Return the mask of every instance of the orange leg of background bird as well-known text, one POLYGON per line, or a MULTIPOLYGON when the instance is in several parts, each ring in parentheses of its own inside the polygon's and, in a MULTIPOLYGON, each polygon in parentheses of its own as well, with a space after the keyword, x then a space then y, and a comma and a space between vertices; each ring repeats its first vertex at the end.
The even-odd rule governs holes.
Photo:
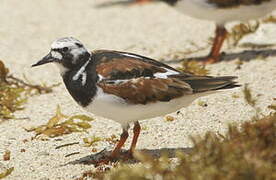
POLYGON ((216 34, 211 51, 209 55, 205 61, 206 64, 209 64, 218 62, 220 57, 220 50, 223 44, 223 43, 227 36, 227 31, 224 26, 217 26, 216 29, 216 34))
POLYGON ((138 121, 136 122, 135 122, 133 130, 134 135, 132 141, 130 149, 130 154, 132 155, 135 149, 137 142, 141 129, 141 127, 138 121))
POLYGON ((121 149, 128 137, 129 136, 127 130, 123 130, 123 134, 122 132, 120 139, 115 148, 112 152, 110 158, 111 156, 111 160, 116 158, 118 155, 121 149))

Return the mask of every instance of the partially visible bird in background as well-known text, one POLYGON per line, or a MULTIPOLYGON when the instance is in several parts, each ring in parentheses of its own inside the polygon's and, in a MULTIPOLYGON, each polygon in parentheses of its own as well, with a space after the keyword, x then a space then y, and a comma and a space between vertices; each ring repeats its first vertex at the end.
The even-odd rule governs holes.
MULTIPOLYGON (((271 12, 276 9, 276 0, 157 0, 165 2, 171 6, 175 8, 184 14, 195 18, 208 20, 213 21, 216 23, 215 37, 213 43, 212 48, 208 56, 204 60, 205 63, 214 63, 220 61, 220 53, 223 43, 227 36, 227 31, 224 25, 228 22, 235 21, 247 21, 253 19, 257 19, 263 17, 271 12)), ((133 0, 137 3, 141 3, 153 1, 158 1, 156 0, 133 0)))

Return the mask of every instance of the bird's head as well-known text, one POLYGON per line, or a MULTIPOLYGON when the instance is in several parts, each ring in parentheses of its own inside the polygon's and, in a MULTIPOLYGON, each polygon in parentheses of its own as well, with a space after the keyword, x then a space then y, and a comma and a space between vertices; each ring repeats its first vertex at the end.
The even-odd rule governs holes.
POLYGON ((55 63, 61 70, 62 71, 70 69, 75 69, 73 68, 79 67, 89 60, 89 59, 91 55, 80 41, 72 37, 64 37, 66 38, 62 38, 58 39, 52 43, 50 52, 38 62, 32 65, 32 67, 42 65, 48 63, 55 63))

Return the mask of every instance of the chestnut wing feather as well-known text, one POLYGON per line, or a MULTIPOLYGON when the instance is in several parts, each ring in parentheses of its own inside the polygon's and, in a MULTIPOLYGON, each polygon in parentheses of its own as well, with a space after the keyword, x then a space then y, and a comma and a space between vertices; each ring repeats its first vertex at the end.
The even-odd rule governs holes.
POLYGON ((114 51, 109 51, 101 50, 99 51, 93 52, 96 63, 96 70, 100 78, 97 84, 102 89, 104 93, 115 95, 124 99, 130 103, 137 104, 145 104, 158 101, 169 101, 172 99, 190 94, 221 89, 228 89, 240 86, 233 80, 237 77, 229 76, 216 77, 208 76, 197 76, 181 72, 173 68, 162 63, 146 57, 130 53, 114 51))
POLYGON ((172 99, 188 94, 192 94, 192 90, 189 84, 174 78, 163 79, 159 78, 135 78, 137 79, 128 80, 116 83, 116 81, 111 82, 109 81, 102 81, 98 83, 98 86, 102 88, 105 93, 111 94, 115 95, 124 99, 128 102, 134 104, 146 104, 150 102, 163 101, 169 101, 172 99))
MULTIPOLYGON (((115 95, 124 99, 130 103, 137 104, 145 104, 149 102, 166 101, 188 94, 192 94, 192 90, 189 84, 176 78, 169 78, 168 76, 172 74, 176 75, 180 73, 179 71, 162 63, 146 57, 130 53, 104 50, 93 51, 96 64, 96 71, 101 76, 99 82, 96 84, 102 89, 104 93, 115 95)), ((183 77, 187 75, 181 73, 183 77)))
POLYGON ((105 79, 128 79, 142 77, 153 77, 155 73, 165 73, 169 70, 178 73, 179 71, 173 68, 155 60, 142 56, 130 53, 115 51, 102 50, 98 50, 93 52, 97 66, 96 67, 96 72, 100 75, 105 79))

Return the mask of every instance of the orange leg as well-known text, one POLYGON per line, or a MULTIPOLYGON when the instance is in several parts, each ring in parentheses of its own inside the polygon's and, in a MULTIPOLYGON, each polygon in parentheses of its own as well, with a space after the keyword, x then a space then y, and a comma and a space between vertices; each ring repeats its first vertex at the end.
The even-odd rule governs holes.
POLYGON ((224 26, 217 26, 216 29, 216 36, 213 43, 213 46, 209 55, 205 63, 210 64, 215 63, 219 61, 220 54, 220 50, 225 39, 227 35, 227 31, 224 26))
POLYGON ((220 57, 220 50, 223 44, 223 43, 227 36, 227 31, 224 26, 217 26, 216 29, 216 33, 215 37, 211 51, 209 55, 205 61, 204 63, 209 64, 218 62, 220 57))
POLYGON ((129 135, 128 136, 128 131, 124 129, 123 130, 123 131, 121 135, 120 139, 113 151, 112 151, 110 156, 105 157, 98 160, 93 160, 92 163, 96 166, 102 165, 104 164, 108 164, 108 163, 113 161, 117 158, 122 147, 127 139, 129 135))
MULTIPOLYGON (((123 133, 122 133, 119 141, 113 151, 112 151, 110 156, 105 158, 98 161, 95 161, 94 163, 96 166, 104 164, 108 164, 109 162, 113 161, 117 158, 120 151, 122 147, 127 139, 129 135, 127 130, 123 129, 123 133)), ((138 121, 137 120, 134 124, 133 132, 134 134, 128 156, 126 156, 127 159, 131 157, 135 149, 137 142, 141 129, 141 127, 138 121)))
POLYGON ((121 149, 128 137, 129 136, 127 130, 123 129, 123 133, 121 135, 120 139, 115 148, 112 152, 110 157, 111 159, 111 160, 116 158, 118 155, 121 149))
POLYGON ((133 154, 134 151, 136 146, 137 142, 141 129, 141 127, 138 121, 136 121, 134 125, 134 127, 133 131, 134 135, 132 141, 130 149, 130 154, 133 154))

